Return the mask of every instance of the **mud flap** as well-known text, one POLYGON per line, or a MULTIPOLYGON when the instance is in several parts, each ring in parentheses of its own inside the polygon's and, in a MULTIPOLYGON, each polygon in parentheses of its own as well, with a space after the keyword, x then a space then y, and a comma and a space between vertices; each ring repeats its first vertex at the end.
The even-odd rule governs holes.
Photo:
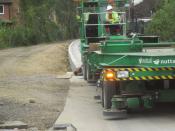
POLYGON ((109 109, 108 110, 104 110, 103 113, 104 118, 108 120, 117 119, 126 119, 127 117, 127 110, 122 110, 112 109, 114 110, 109 109))

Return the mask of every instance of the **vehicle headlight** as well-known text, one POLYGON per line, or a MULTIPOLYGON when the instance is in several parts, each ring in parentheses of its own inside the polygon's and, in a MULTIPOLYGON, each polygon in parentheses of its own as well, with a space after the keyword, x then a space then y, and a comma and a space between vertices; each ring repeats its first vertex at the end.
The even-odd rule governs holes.
POLYGON ((118 71, 117 74, 117 78, 128 78, 129 76, 129 72, 127 71, 118 71))

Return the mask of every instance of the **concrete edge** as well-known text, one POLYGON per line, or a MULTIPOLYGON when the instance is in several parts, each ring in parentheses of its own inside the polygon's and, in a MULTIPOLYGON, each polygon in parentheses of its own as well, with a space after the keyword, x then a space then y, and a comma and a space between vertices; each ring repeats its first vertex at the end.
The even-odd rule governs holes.
MULTIPOLYGON (((79 61, 77 59, 76 61, 75 55, 77 55, 72 49, 74 48, 72 47, 76 45, 74 44, 80 44, 80 42, 77 38, 77 40, 72 41, 69 46, 68 48, 68 52, 69 62, 71 66, 72 71, 74 71, 81 66, 79 61)), ((71 123, 69 123, 63 122, 58 124, 54 123, 53 128, 52 126, 49 130, 48 128, 48 131, 60 131, 58 130, 63 131, 63 130, 66 131, 77 131, 76 127, 71 123)), ((61 77, 56 77, 59 78, 61 77)), ((67 99, 66 100, 67 102, 67 99)), ((64 112, 64 109, 63 110, 64 112)))

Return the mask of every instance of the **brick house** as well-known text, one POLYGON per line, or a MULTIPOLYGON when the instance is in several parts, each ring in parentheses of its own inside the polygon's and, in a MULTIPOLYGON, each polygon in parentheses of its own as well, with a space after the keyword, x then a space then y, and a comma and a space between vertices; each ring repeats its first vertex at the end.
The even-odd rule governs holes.
POLYGON ((0 0, 0 21, 7 22, 11 22, 12 19, 18 19, 19 11, 19 0, 0 0))

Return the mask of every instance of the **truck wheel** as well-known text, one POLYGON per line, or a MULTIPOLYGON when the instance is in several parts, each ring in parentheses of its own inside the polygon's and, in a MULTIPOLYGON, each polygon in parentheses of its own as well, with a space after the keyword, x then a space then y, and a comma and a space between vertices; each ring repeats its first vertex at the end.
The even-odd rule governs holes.
POLYGON ((112 104, 111 101, 112 97, 115 95, 116 95, 117 92, 116 87, 116 82, 114 81, 104 81, 102 85, 103 86, 102 93, 102 100, 103 104, 102 104, 104 107, 104 109, 110 109, 112 104))
POLYGON ((86 67, 86 72, 87 76, 86 74, 87 81, 89 81, 89 83, 92 79, 92 76, 90 66, 88 64, 86 67))
POLYGON ((102 106, 104 109, 104 97, 103 93, 104 95, 104 90, 102 86, 102 91, 101 95, 102 93, 101 98, 102 102, 102 106))
POLYGON ((83 65, 83 69, 82 67, 83 72, 83 76, 84 80, 87 80, 87 68, 86 70, 87 67, 84 63, 83 65))

